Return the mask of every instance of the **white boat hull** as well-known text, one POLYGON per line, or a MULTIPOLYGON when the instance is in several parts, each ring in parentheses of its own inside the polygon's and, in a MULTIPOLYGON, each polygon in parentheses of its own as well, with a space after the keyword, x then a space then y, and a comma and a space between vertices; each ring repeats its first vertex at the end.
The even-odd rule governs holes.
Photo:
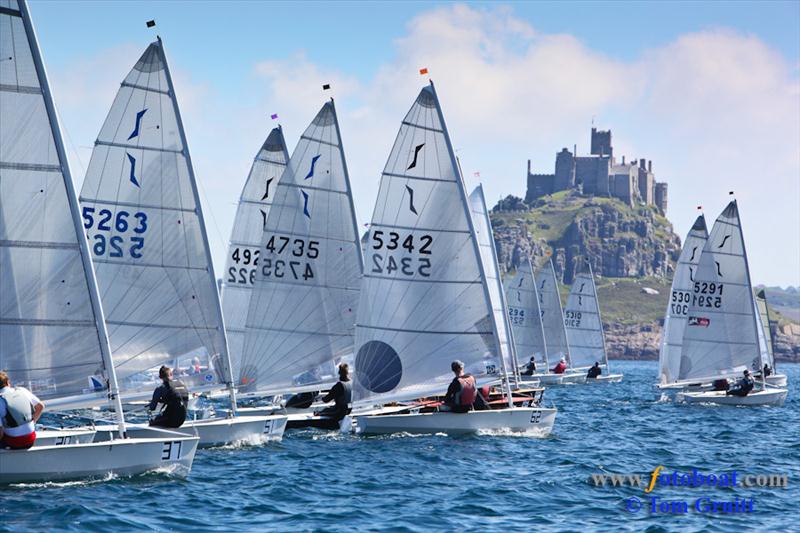
POLYGON ((549 373, 545 374, 536 374, 532 377, 538 379, 542 385, 558 385, 562 384, 565 376, 565 374, 560 374, 549 373))
POLYGON ((563 374, 562 384, 580 384, 585 383, 586 379, 586 372, 568 372, 563 374))
POLYGON ((788 383, 787 375, 783 374, 774 374, 767 377, 766 380, 767 384, 778 387, 786 387, 788 383))
POLYGON ((743 397, 731 395, 727 395, 725 391, 685 392, 679 392, 676 396, 676 401, 690 403, 701 403, 738 406, 782 406, 789 392, 785 389, 771 388, 764 390, 754 391, 743 397))
POLYGON ((35 447, 48 446, 55 446, 72 444, 89 443, 93 442, 96 431, 93 427, 82 427, 78 428, 52 429, 36 430, 36 439, 34 445, 35 447))
POLYGON ((497 430, 516 432, 531 432, 541 436, 546 436, 552 431, 557 411, 551 408, 509 408, 504 409, 481 411, 471 411, 467 413, 451 413, 447 412, 400 414, 358 416, 356 420, 357 432, 363 434, 381 434, 398 433, 427 434, 437 433, 458 434, 497 430))
POLYGON ((593 383, 597 384, 608 383, 617 383, 623 381, 623 374, 609 374, 605 375, 601 375, 596 378, 586 378, 585 381, 587 383, 593 383))
POLYGON ((239 416, 228 418, 216 418, 188 421, 176 431, 189 435, 198 434, 200 447, 210 447, 226 445, 236 443, 248 443, 255 444, 273 441, 281 441, 286 427, 287 415, 272 415, 270 416, 239 416))
POLYGON ((530 387, 538 387, 541 385, 541 381, 538 376, 534 375, 521 375, 519 382, 521 386, 530 387))
POLYGON ((0 450, 0 483, 35 482, 50 482, 92 478, 101 478, 113 475, 134 475, 150 471, 164 471, 184 478, 190 471, 198 443, 197 437, 188 437, 174 433, 161 439, 117 439, 112 441, 51 446, 36 446, 26 450, 0 450))

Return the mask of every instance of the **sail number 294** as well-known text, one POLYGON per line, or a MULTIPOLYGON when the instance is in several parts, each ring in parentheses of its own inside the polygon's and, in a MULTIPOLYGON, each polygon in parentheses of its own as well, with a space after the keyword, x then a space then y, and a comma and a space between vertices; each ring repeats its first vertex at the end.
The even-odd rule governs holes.
POLYGON ((404 235, 393 231, 387 232, 380 230, 376 230, 371 233, 372 265, 371 272, 377 274, 412 276, 418 275, 424 277, 429 277, 431 273, 431 261, 429 257, 415 257, 414 252, 420 255, 431 255, 431 247, 433 240, 432 235, 421 235, 415 238, 413 234, 404 235))

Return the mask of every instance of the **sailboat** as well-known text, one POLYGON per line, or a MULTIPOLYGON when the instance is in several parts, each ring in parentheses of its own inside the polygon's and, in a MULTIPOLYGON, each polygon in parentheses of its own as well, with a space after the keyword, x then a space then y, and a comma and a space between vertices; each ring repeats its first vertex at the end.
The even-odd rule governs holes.
MULTIPOLYGON (((512 382, 515 388, 520 388, 520 379, 518 368, 517 343, 513 333, 505 291, 500 276, 491 224, 482 185, 478 185, 469 196, 471 212, 482 261, 485 267, 485 272, 489 290, 489 295, 498 328, 498 338, 501 349, 504 373, 512 382)), ((524 384, 528 387, 534 387, 538 385, 538 380, 529 380, 524 384)))
POLYGON ((600 363, 605 373, 593 379, 586 379, 586 383, 605 383, 618 382, 623 379, 623 374, 611 374, 609 366, 598 299, 591 265, 586 261, 586 271, 579 272, 575 277, 569 294, 564 312, 564 321, 570 348, 571 360, 574 369, 585 371, 596 363, 600 363))
MULTIPOLYGON (((739 377, 745 369, 760 370, 763 366, 764 353, 759 346, 758 312, 755 305, 737 203, 734 199, 718 217, 705 244, 695 273, 687 313, 687 324, 684 332, 680 364, 677 379, 681 381, 709 382, 721 378, 739 377)), ((745 396, 727 395, 725 391, 684 391, 676 394, 676 400, 691 403, 708 403, 728 405, 782 405, 787 395, 788 390, 767 385, 762 381, 757 388, 745 396)))
POLYGON ((102 395, 116 411, 118 432, 110 442, 100 443, 63 440, 58 443, 40 443, 27 450, 0 450, 0 483, 52 481, 134 474, 164 468, 185 476, 190 470, 199 439, 163 430, 155 439, 126 438, 126 427, 99 295, 55 109, 40 51, 26 2, 13 0, 0 9, 0 23, 4 37, 0 41, 0 117, 0 277, 0 367, 7 369, 16 385, 24 386, 50 405, 59 399, 102 395), (98 383, 103 391, 97 391, 90 384, 98 383))
POLYGON ((535 277, 536 290, 539 298, 539 307, 544 334, 547 357, 550 362, 564 360, 568 366, 566 372, 559 374, 553 373, 549 366, 544 367, 544 372, 538 372, 533 376, 545 385, 553 385, 583 383, 586 377, 586 373, 573 370, 563 311, 561 301, 559 286, 551 257, 547 262, 537 273, 535 277))
MULTIPOLYGON (((160 364, 173 366, 177 378, 185 382, 192 392, 227 388, 234 415, 236 399, 224 322, 197 184, 168 63, 160 37, 149 45, 123 81, 96 141, 80 196, 84 230, 90 241, 116 368, 124 400, 148 399, 159 382, 154 371, 160 364)), ((203 447, 240 441, 279 440, 285 427, 285 417, 217 416, 185 423, 179 431, 199 434, 203 447)))
POLYGON ((762 353, 762 364, 768 364, 772 372, 766 379, 766 383, 780 387, 786 387, 788 380, 786 374, 782 374, 777 372, 773 350, 773 340, 771 335, 769 310, 767 304, 766 291, 763 288, 756 293, 755 300, 758 312, 756 315, 759 329, 759 346, 762 353))
MULTIPOLYGON (((332 99, 323 105, 301 137, 282 176, 272 183, 271 204, 262 220, 256 270, 247 313, 238 382, 244 394, 266 396, 328 389, 336 380, 335 363, 352 358, 355 321, 363 263, 350 183, 334 101, 332 99)), ((336 428, 339 423, 330 418, 314 416, 312 411, 290 415, 290 427, 311 425, 322 428, 336 428)), ((259 412, 261 408, 242 408, 246 412, 259 412)))
MULTIPOLYGON (((508 304, 507 311, 516 350, 517 366, 527 364, 532 357, 538 369, 548 369, 549 365, 542 315, 539 304, 539 296, 530 260, 526 257, 517 268, 516 272, 506 282, 505 286, 506 300, 508 304)), ((523 384, 536 386, 541 382, 537 376, 521 374, 520 379, 523 384)))
POLYGON ((657 385, 660 390, 681 389, 688 386, 697 387, 702 385, 698 383, 692 384, 678 381, 684 333, 687 325, 688 311, 691 300, 695 274, 703 249, 708 238, 707 226, 704 215, 700 215, 696 219, 687 236, 677 263, 672 282, 669 301, 666 310, 659 355, 659 376, 657 385))
POLYGON ((423 88, 403 120, 383 173, 365 250, 367 255, 356 324, 354 401, 356 406, 416 399, 444 392, 453 377, 450 368, 452 360, 463 360, 466 371, 484 383, 503 379, 509 407, 461 414, 413 409, 406 413, 357 416, 356 421, 360 433, 384 433, 475 432, 483 429, 534 430, 547 435, 552 429, 557 411, 552 408, 530 407, 513 408, 508 369, 501 371, 504 364, 498 324, 504 313, 493 308, 487 274, 465 188, 457 164, 433 83, 423 88))

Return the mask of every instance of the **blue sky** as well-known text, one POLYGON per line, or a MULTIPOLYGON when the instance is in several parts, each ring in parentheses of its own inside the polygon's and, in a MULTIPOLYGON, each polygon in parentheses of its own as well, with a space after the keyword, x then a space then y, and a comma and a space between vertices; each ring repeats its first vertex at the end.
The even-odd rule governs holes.
POLYGON ((800 2, 562 2, 513 3, 346 2, 339 3, 31 1, 31 9, 68 140, 75 179, 80 183, 93 143, 120 81, 154 34, 144 23, 154 17, 168 52, 199 180, 207 202, 210 236, 218 272, 222 264, 237 197, 252 158, 271 125, 266 115, 279 112, 290 148, 328 94, 318 90, 322 82, 333 83, 360 223, 370 219, 379 174, 401 120, 421 84, 416 68, 430 66, 469 186, 478 184, 472 173, 479 170, 491 204, 502 194, 524 194, 524 168, 529 157, 538 172, 551 171, 555 154, 562 146, 578 145, 578 152, 586 152, 591 121, 614 132, 615 153, 652 159, 657 179, 670 182, 670 218, 681 237, 687 232, 699 203, 712 219, 725 204, 729 188, 737 190, 755 283, 800 285, 800 2))

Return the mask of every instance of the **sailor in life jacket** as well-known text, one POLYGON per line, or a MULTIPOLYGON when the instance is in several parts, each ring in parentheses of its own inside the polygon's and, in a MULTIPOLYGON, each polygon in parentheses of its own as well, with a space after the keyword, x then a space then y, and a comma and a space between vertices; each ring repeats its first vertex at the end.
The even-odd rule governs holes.
POLYGON ((475 378, 469 374, 464 374, 464 363, 458 360, 452 362, 451 369, 455 375, 454 379, 450 384, 446 393, 444 405, 440 410, 461 413, 467 413, 472 407, 477 395, 477 387, 475 378))
POLYGON ((178 428, 184 423, 187 413, 187 408, 189 397, 189 392, 185 385, 179 380, 173 379, 173 370, 166 366, 162 366, 159 370, 159 375, 163 383, 155 389, 153 396, 148 408, 151 411, 155 410, 158 404, 163 404, 162 410, 157 416, 150 420, 150 425, 155 426, 169 428, 178 428))
POLYGON ((334 400, 334 405, 323 410, 316 414, 323 416, 329 416, 338 422, 351 413, 352 391, 352 384, 349 375, 349 365, 346 363, 341 363, 338 368, 339 380, 321 400, 324 404, 334 400))
POLYGON ((44 409, 44 405, 33 393, 22 387, 12 387, 7 373, 0 371, 0 448, 23 449, 30 448, 34 444, 36 437, 35 424, 39 419, 44 409))

